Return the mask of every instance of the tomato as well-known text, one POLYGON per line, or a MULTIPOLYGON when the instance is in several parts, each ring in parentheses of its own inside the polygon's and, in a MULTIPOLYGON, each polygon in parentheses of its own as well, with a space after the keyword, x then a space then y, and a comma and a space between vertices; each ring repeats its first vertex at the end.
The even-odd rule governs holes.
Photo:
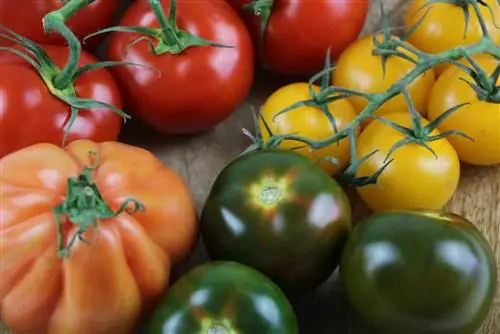
MULTIPOLYGON (((3 25, 26 37, 39 43, 65 45, 67 41, 58 34, 46 34, 43 29, 42 22, 42 18, 47 14, 62 7, 65 2, 61 0, 0 0, 0 25, 3 25)), ((118 9, 119 0, 96 0, 81 10, 68 20, 67 25, 77 37, 82 38, 109 25, 118 9)), ((82 45, 84 46, 95 47, 96 43, 91 43, 82 45)))
POLYGON ((350 303, 363 322, 375 333, 380 334, 470 334, 475 333, 485 319, 492 304, 497 284, 497 274, 494 254, 487 241, 475 226, 464 218, 454 214, 426 211, 397 211, 373 214, 356 225, 343 253, 340 272, 350 303))
POLYGON ((290 296, 295 297, 313 289, 329 277, 337 266, 340 252, 350 228, 351 217, 350 206, 345 194, 337 182, 307 158, 292 151, 274 149, 247 153, 229 164, 217 177, 202 211, 200 226, 203 241, 209 255, 214 260, 224 260, 235 261, 253 267, 269 277, 290 296))
MULTIPOLYGON (((407 60, 397 56, 389 56, 386 63, 385 78, 382 64, 382 60, 381 56, 371 54, 375 48, 373 41, 373 35, 368 35, 358 40, 352 44, 343 52, 338 61, 332 78, 332 82, 335 86, 352 89, 366 93, 383 93, 407 74, 415 69, 415 64, 407 60)), ((421 75, 408 86, 408 90, 417 111, 424 115, 425 114, 429 93, 435 81, 435 75, 432 69, 421 75)), ((408 106, 405 97, 401 94, 388 101, 377 110, 376 115, 381 115, 408 110, 408 106)), ((350 96, 349 100, 359 114, 367 105, 367 101, 364 97, 356 96, 350 96)), ((410 52, 403 49, 397 49, 401 52, 410 57, 414 57, 410 52)), ((382 41, 381 35, 377 35, 377 40, 382 41)))
MULTIPOLYGON (((466 83, 460 79, 465 79, 474 82, 470 76, 457 67, 453 66, 444 72, 437 81, 431 92, 428 109, 430 120, 435 119, 452 107, 465 103, 470 103, 459 109, 445 119, 438 128, 443 132, 454 130, 462 131, 474 139, 474 141, 458 136, 453 136, 448 139, 456 150, 461 160, 474 165, 492 165, 500 163, 500 106, 498 102, 480 100, 477 93, 466 83)), ((475 58, 481 68, 490 76, 499 65, 499 61, 486 55, 475 58)), ((495 84, 500 87, 500 77, 495 84)))
POLYGON ((149 330, 149 334, 224 333, 294 334, 299 334, 298 325, 292 307, 281 290, 269 279, 254 269, 234 262, 213 262, 196 267, 186 274, 170 288, 168 292, 159 303, 152 318, 149 330))
MULTIPOLYGON (((419 49, 428 53, 435 54, 460 46, 470 45, 478 42, 483 35, 479 21, 472 5, 468 5, 470 16, 468 28, 465 32, 464 10, 458 5, 446 3, 435 3, 419 11, 420 8, 427 3, 427 0, 412 0, 405 17, 405 26, 411 27, 421 20, 423 15, 430 9, 428 13, 419 26, 409 38, 406 40, 419 49)), ((492 10, 491 14, 488 7, 478 4, 489 32, 493 40, 497 45, 500 44, 500 30, 495 26, 500 17, 500 3, 496 0, 484 0, 484 3, 488 4, 492 10)), ((436 72, 440 74, 450 65, 444 64, 436 68, 436 72)))
MULTIPOLYGON (((32 144, 44 142, 60 145, 63 141, 64 133, 68 125, 71 107, 52 95, 37 71, 23 59, 10 53, 2 53, 0 57, 0 122, 0 157, 32 144)), ((105 141, 112 141, 117 139, 122 125, 122 119, 115 111, 105 108, 98 108, 89 110, 81 109, 69 132, 67 143, 79 139, 89 139, 100 142, 105 141)), ((106 69, 99 69, 84 73, 74 83, 76 91, 78 97, 92 99, 109 104, 118 108, 122 107, 121 95, 114 79, 106 69)), ((56 64, 62 68, 66 63, 68 56, 68 48, 61 46, 51 46, 47 45, 42 47, 56 64)), ((97 62, 97 58, 82 50, 80 61, 81 66, 97 62)))
MULTIPOLYGON (((324 140, 336 134, 334 127, 328 118, 319 107, 311 106, 303 106, 282 114, 274 119, 276 114, 295 103, 312 99, 307 83, 295 83, 284 86, 273 93, 265 102, 261 110, 262 119, 259 120, 259 128, 264 140, 269 140, 269 135, 264 124, 267 124, 274 135, 294 134, 314 140, 324 140)), ((329 174, 333 174, 346 167, 349 161, 349 142, 347 138, 320 149, 312 150, 308 147, 304 147, 294 150, 308 157, 329 174), (338 166, 324 158, 338 158, 338 166)), ((349 125, 356 116, 356 112, 350 103, 345 100, 338 100, 328 104, 328 110, 333 117, 338 131, 349 125)), ((286 140, 280 144, 279 148, 288 149, 294 149, 303 145, 298 142, 286 140)), ((319 86, 313 85, 314 92, 319 92, 319 86)))
MULTIPOLYGON (((459 181, 460 167, 457 154, 447 139, 445 138, 427 143, 437 156, 437 159, 428 149, 416 144, 403 145, 392 154, 389 159, 394 159, 382 173, 378 179, 378 183, 357 188, 357 192, 366 204, 373 210, 378 211, 400 209, 440 209, 449 201, 456 190, 459 181)), ((359 159, 366 156, 374 151, 378 150, 373 156, 361 164, 357 172, 357 177, 371 176, 385 164, 386 157, 393 145, 405 138, 401 132, 379 121, 373 121, 361 133, 357 142, 357 153, 359 159)), ((410 112, 391 114, 383 117, 405 127, 411 127, 410 112)), ((439 135, 439 130, 433 130, 430 135, 439 135)), ((423 126, 427 125, 428 121, 422 119, 423 126)))
POLYGON ((265 67, 275 72, 286 75, 309 75, 322 69, 327 48, 331 48, 331 56, 334 61, 344 49, 358 38, 364 24, 369 8, 369 0, 344 0, 330 1, 292 0, 281 0, 269 1, 271 13, 262 39, 261 15, 256 16, 252 11, 243 10, 243 6, 257 1, 245 0, 228 0, 244 19, 252 35, 254 43, 259 50, 260 59, 265 67))
MULTIPOLYGON (((113 33, 108 52, 110 60, 119 61, 129 61, 147 66, 147 67, 130 66, 113 68, 133 113, 158 130, 169 133, 192 133, 202 131, 212 127, 226 118, 243 102, 249 91, 253 80, 254 64, 251 40, 241 20, 228 4, 222 1, 211 1, 195 2, 188 0, 178 0, 177 5, 177 15, 179 28, 205 39, 234 47, 193 46, 178 54, 165 53, 157 56, 151 51, 148 42, 139 43, 129 48, 129 44, 141 35, 134 33, 113 33)), ((133 3, 125 13, 120 25, 125 26, 141 26, 158 28, 158 24, 147 1, 138 1, 133 3)), ((170 1, 163 1, 162 6, 167 14, 170 9, 170 1)))
POLYGON ((30 334, 49 333, 53 334, 82 333, 131 333, 142 310, 151 305, 167 287, 171 265, 183 259, 191 249, 196 239, 196 216, 193 202, 186 186, 179 176, 165 166, 150 153, 142 149, 115 142, 97 143, 85 139, 72 143, 63 149, 48 143, 32 145, 0 159, 0 277, 1 320, 14 332, 30 334), (133 213, 131 204, 121 214, 113 215, 129 199, 139 201, 146 210, 133 213), (82 234, 84 242, 77 239, 71 248, 70 242, 88 222, 96 225, 82 234), (61 218, 61 230, 56 219, 63 203, 67 211, 61 218), (58 256, 61 243, 69 251, 61 252, 65 257, 58 256), (60 243, 57 235, 63 235, 60 243))

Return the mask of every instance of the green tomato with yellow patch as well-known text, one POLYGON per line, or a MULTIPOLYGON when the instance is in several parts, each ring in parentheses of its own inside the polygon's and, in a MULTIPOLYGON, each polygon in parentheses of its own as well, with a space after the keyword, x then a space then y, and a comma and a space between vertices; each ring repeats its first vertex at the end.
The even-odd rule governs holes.
POLYGON ((297 297, 314 289, 327 279, 337 267, 343 247, 351 229, 351 209, 346 195, 337 182, 309 159, 295 152, 276 149, 256 151, 242 155, 227 166, 216 179, 202 211, 200 226, 202 238, 210 257, 214 260, 236 261, 254 268, 271 278, 287 295, 297 297))

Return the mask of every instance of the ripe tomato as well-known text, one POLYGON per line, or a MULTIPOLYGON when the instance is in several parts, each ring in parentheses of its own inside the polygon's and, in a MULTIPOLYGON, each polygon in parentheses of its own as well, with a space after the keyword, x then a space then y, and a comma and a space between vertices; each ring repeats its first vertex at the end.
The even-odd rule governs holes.
MULTIPOLYGON (((169 133, 193 133, 208 129, 226 118, 243 102, 249 91, 253 80, 254 64, 251 40, 242 22, 228 4, 222 1, 209 1, 195 2, 188 0, 179 0, 177 4, 177 20, 179 28, 205 39, 234 47, 230 48, 206 46, 193 46, 178 54, 167 53, 157 56, 151 51, 147 42, 139 43, 127 50, 130 43, 140 36, 134 33, 114 33, 111 39, 108 53, 111 60, 118 61, 130 61, 147 66, 148 68, 133 66, 113 68, 133 113, 157 129, 169 133)), ((125 26, 141 26, 159 28, 148 1, 138 1, 133 3, 125 13, 120 25, 125 26)), ((162 6, 167 14, 170 9, 170 1, 163 1, 162 6)))
POLYGON ((80 333, 131 333, 143 308, 151 306, 168 285, 170 266, 186 256, 195 241, 196 225, 195 210, 188 189, 178 175, 163 165, 150 153, 138 148, 115 142, 98 144, 87 140, 72 142, 64 149, 47 143, 32 145, 0 159, 0 277, 1 319, 13 332, 31 334, 48 333, 57 334, 80 333), (66 258, 58 257, 58 225, 52 210, 57 209, 65 201, 67 212, 61 219, 62 242, 67 246, 79 228, 97 213, 96 228, 89 229, 83 236, 87 243, 77 239, 66 258), (108 211, 115 212, 129 198, 140 201, 145 209, 142 213, 125 211, 113 218, 108 211), (96 169, 90 168, 96 161, 89 152, 97 152, 99 161, 96 169))
POLYGON ((268 278, 252 268, 233 262, 212 262, 197 267, 186 274, 170 288, 166 296, 160 301, 152 318, 149 333, 152 334, 223 333, 299 334, 298 324, 291 305, 281 290, 268 278))
MULTIPOLYGON (((45 142, 61 145, 63 141, 64 131, 68 124, 70 113, 70 106, 51 94, 46 85, 34 68, 19 56, 5 52, 0 55, 0 109, 0 157, 27 146, 37 143, 45 142)), ((89 139, 100 142, 116 140, 120 131, 122 122, 121 116, 109 109, 100 108, 88 110, 80 110, 67 138, 67 143, 79 139, 89 139)), ((111 74, 105 69, 97 69, 86 73, 79 77, 74 84, 78 97, 92 99, 109 104, 118 108, 122 107, 121 95, 111 74)), ((68 55, 68 48, 61 46, 42 46, 55 63, 62 68, 66 63, 68 55)), ((80 65, 95 63, 98 59, 83 50, 80 59, 80 65)))
POLYGON ((244 19, 252 35, 254 43, 259 50, 259 56, 264 66, 278 73, 288 75, 308 75, 323 69, 324 60, 327 49, 331 47, 331 56, 334 61, 344 49, 358 37, 363 27, 369 8, 369 0, 347 0, 325 1, 299 0, 280 0, 270 1, 271 13, 263 40, 261 44, 261 17, 243 9, 243 6, 256 1, 244 0, 228 0, 244 19))
MULTIPOLYGON (((386 66, 386 72, 384 78, 381 56, 371 54, 375 48, 373 41, 373 35, 369 35, 358 40, 352 44, 343 52, 338 61, 332 79, 333 85, 356 90, 367 93, 383 93, 390 87, 415 68, 415 64, 409 61, 396 56, 390 56, 387 61, 386 66)), ((427 104, 429 93, 435 81, 435 75, 433 70, 430 70, 420 76, 407 87, 417 111, 424 115, 427 104)), ((380 115, 408 110, 408 106, 406 100, 403 95, 398 95, 385 103, 375 114, 380 115)), ((353 96, 348 99, 355 108, 358 113, 362 111, 368 103, 365 98, 357 96, 353 96)), ((405 50, 397 49, 411 57, 413 55, 405 50)), ((377 39, 381 40, 381 36, 377 35, 377 39)))
POLYGON ((424 333, 441 334, 468 334, 475 333, 485 319, 494 299, 497 282, 497 272, 494 254, 486 239, 472 223, 457 215, 439 212, 419 211, 394 211, 374 214, 356 225, 343 253, 340 271, 349 301, 363 322, 368 325, 373 333, 396 334, 420 334, 424 333))
POLYGON ((314 289, 332 274, 338 263, 339 256, 351 227, 351 211, 347 197, 337 182, 307 158, 297 153, 285 150, 273 149, 252 152, 241 156, 226 167, 217 177, 202 211, 200 226, 203 242, 210 257, 214 260, 235 261, 253 267, 268 276, 291 297, 297 297, 314 289))
MULTIPOLYGON (((332 124, 319 107, 309 106, 300 107, 280 115, 273 121, 274 117, 277 113, 295 103, 311 99, 308 83, 295 83, 283 87, 274 92, 265 102, 262 108, 262 116, 274 135, 294 134, 315 140, 323 140, 332 136, 336 133, 332 124)), ((295 151, 307 156, 329 174, 333 174, 337 171, 344 169, 349 161, 349 142, 347 138, 329 146, 312 151, 309 147, 300 148, 295 151), (339 159, 338 166, 326 160, 326 156, 339 159)), ((347 100, 338 100, 328 104, 328 110, 334 118, 339 131, 349 125, 356 116, 355 110, 347 100)), ((281 143, 280 148, 291 149, 302 145, 298 142, 286 140, 281 143)), ((264 141, 270 138, 264 123, 260 118, 259 125, 264 141)), ((313 86, 314 92, 319 92, 319 86, 313 86)))
MULTIPOLYGON (((480 100, 477 94, 467 83, 463 82, 460 78, 473 82, 472 78, 457 67, 453 66, 448 69, 440 76, 431 92, 428 109, 429 119, 434 119, 438 117, 450 108, 465 103, 470 103, 456 111, 444 120, 439 127, 441 132, 456 130, 462 131, 474 139, 474 142, 463 137, 453 136, 449 138, 450 143, 454 146, 461 160, 474 165, 489 165, 500 164, 500 107, 498 103, 480 100)), ((484 55, 475 58, 479 65, 488 75, 492 74, 499 65, 499 61, 491 57, 484 55)), ((500 77, 495 84, 500 85, 500 77)))
MULTIPOLYGON (((408 39, 409 42, 420 50, 433 54, 445 51, 455 47, 473 44, 478 42, 483 35, 480 24, 472 6, 468 4, 470 15, 470 19, 468 28, 465 35, 465 29, 464 10, 460 7, 454 4, 442 3, 435 3, 418 12, 418 9, 427 3, 427 0, 415 0, 410 2, 410 6, 405 17, 405 25, 408 27, 415 25, 422 17, 426 13, 427 9, 431 8, 424 20, 408 39)), ((500 30, 494 25, 499 23, 500 15, 500 3, 496 0, 483 0, 492 10, 491 14, 487 7, 480 5, 479 6, 489 32, 493 40, 497 45, 500 44, 500 30)), ((450 65, 444 64, 436 69, 439 75, 450 65)))
MULTIPOLYGON (((437 159, 430 151, 423 147, 415 144, 404 145, 395 151, 391 156, 394 160, 382 173, 378 179, 377 184, 357 188, 358 193, 363 200, 372 210, 377 211, 400 209, 440 209, 450 200, 456 189, 459 181, 460 167, 457 154, 449 142, 445 138, 427 143, 439 157, 437 159)), ((358 158, 362 158, 374 151, 379 150, 373 156, 361 164, 357 172, 357 177, 371 176, 384 165, 386 156, 395 143, 405 138, 402 133, 379 121, 375 120, 362 131, 357 142, 357 150, 358 158)), ((388 114, 384 118, 406 127, 411 127, 410 112, 388 114)), ((439 131, 435 130, 430 135, 437 135, 439 131)), ((427 121, 423 119, 423 126, 428 125, 427 121)))
MULTIPOLYGON (((46 34, 43 29, 42 22, 42 18, 47 14, 62 7, 66 1, 60 0, 0 0, 0 24, 38 43, 65 45, 67 41, 58 34, 46 34)), ((77 37, 82 38, 89 34, 101 29, 109 25, 118 9, 119 0, 96 0, 81 10, 68 20, 67 25, 77 37)), ((96 46, 95 42, 83 45, 91 47, 96 46)), ((0 46, 3 41, 0 38, 0 46)))

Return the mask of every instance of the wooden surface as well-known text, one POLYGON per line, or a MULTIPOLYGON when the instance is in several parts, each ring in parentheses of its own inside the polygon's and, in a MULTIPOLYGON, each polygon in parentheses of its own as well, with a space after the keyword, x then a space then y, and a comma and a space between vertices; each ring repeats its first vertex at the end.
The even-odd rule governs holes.
MULTIPOLYGON (((264 73, 258 73, 254 88, 246 102, 228 119, 213 130, 197 136, 174 138, 155 133, 134 121, 127 123, 122 138, 125 142, 141 146, 152 151, 163 161, 181 174, 190 186, 198 208, 203 204, 212 183, 222 168, 250 143, 240 132, 243 127, 253 130, 251 118, 251 114, 274 89, 286 82, 264 73)), ((495 253, 497 262, 500 262, 500 166, 489 168, 475 168, 463 165, 461 179, 458 191, 448 206, 451 211, 463 215, 475 223, 487 237, 495 253)), ((331 279, 317 290, 294 305, 301 325, 301 334, 356 334, 367 333, 358 325, 354 315, 350 312, 335 273, 331 279)), ((404 0, 372 0, 372 7, 364 32, 372 31, 379 26, 379 2, 383 1, 386 8, 390 13, 393 23, 397 25, 405 7, 404 0)), ((494 305, 487 320, 479 333, 484 334, 500 334, 500 293, 497 293, 494 305)), ((184 270, 207 260, 203 250, 203 245, 199 246, 188 262, 177 268, 174 279, 184 270)), ((354 214, 358 218, 366 214, 367 210, 353 193, 352 189, 346 189, 351 196, 354 214)), ((0 334, 10 333, 0 323, 0 334)))

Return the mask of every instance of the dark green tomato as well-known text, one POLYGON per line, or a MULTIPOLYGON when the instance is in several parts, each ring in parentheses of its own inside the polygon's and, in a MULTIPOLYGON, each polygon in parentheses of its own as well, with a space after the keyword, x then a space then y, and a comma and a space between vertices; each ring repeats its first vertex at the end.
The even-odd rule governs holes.
POLYGON ((343 253, 340 271, 351 304, 360 317, 375 333, 386 334, 472 334, 482 324, 491 306, 496 287, 496 265, 492 251, 484 237, 474 225, 462 217, 452 214, 416 211, 417 212, 389 212, 374 214, 356 226, 343 253))
POLYGON ((164 299, 160 301, 153 315, 149 330, 149 334, 270 334, 298 334, 298 325, 292 307, 282 291, 269 279, 254 269, 234 262, 212 262, 200 266, 190 271, 172 286, 168 291, 164 299))
POLYGON ((349 201, 341 188, 333 179, 307 158, 292 151, 278 150, 265 150, 250 153, 235 160, 222 171, 215 182, 203 209, 200 225, 203 241, 211 258, 217 260, 229 260, 243 263, 260 271, 270 278, 290 296, 296 297, 315 288, 330 276, 338 264, 341 252, 350 230, 351 215, 349 201))

